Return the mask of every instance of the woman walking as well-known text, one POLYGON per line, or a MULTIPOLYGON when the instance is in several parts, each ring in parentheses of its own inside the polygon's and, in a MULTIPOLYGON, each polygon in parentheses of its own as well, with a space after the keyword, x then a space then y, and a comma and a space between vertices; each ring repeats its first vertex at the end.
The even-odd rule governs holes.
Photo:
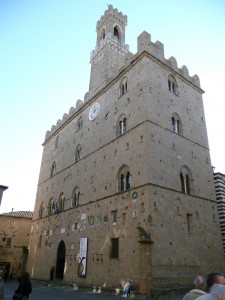
POLYGON ((29 296, 32 291, 32 286, 30 281, 29 274, 28 272, 24 272, 20 281, 18 288, 15 290, 14 299, 28 300, 29 298, 29 296))

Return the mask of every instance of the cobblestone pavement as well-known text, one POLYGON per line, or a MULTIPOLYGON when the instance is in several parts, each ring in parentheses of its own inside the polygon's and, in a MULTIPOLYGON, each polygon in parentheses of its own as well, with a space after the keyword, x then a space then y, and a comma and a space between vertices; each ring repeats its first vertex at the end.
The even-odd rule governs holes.
MULTIPOLYGON (((117 295, 108 293, 102 293, 87 291, 75 290, 70 287, 66 287, 55 285, 50 285, 39 283, 32 283, 33 289, 32 293, 29 298, 29 300, 70 300, 74 299, 79 300, 116 300, 125 299, 121 295, 117 295)), ((6 282, 4 285, 4 292, 5 296, 4 300, 11 300, 14 292, 18 284, 19 283, 13 282, 6 282)), ((183 296, 171 297, 161 297, 157 300, 182 300, 183 296)), ((152 298, 141 295, 130 297, 130 299, 148 300, 152 298)))

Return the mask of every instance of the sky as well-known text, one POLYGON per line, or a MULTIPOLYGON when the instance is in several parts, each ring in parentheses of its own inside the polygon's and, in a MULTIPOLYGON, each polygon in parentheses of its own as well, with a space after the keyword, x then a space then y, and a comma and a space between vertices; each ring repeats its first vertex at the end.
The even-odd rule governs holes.
POLYGON ((150 33, 153 42, 159 41, 164 44, 165 58, 175 57, 179 67, 186 65, 189 70, 190 77, 196 74, 200 77, 201 87, 206 92, 203 96, 211 159, 216 172, 225 173, 224 145, 225 141, 224 135, 225 127, 224 117, 225 109, 225 1, 221 0, 117 0, 88 0, 84 1, 74 0, 0 0, 0 121, 1 135, 0 158, 0 185, 4 185, 9 187, 3 194, 0 213, 14 211, 34 209, 35 200, 45 135, 58 120, 62 118, 64 113, 68 113, 70 108, 75 106, 78 99, 83 100, 85 94, 89 88, 90 70, 91 66, 89 62, 91 51, 95 49, 96 41, 96 24, 110 3, 128 17, 128 24, 126 28, 126 44, 130 45, 130 50, 134 55, 137 51, 137 37, 144 31, 150 33))

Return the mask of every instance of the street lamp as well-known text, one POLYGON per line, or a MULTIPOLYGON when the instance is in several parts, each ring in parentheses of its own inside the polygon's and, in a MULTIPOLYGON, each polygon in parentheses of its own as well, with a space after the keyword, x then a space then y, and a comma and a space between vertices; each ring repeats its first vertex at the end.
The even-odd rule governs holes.
POLYGON ((1 206, 2 195, 3 197, 3 192, 7 189, 9 188, 6 186, 0 185, 0 204, 1 206))

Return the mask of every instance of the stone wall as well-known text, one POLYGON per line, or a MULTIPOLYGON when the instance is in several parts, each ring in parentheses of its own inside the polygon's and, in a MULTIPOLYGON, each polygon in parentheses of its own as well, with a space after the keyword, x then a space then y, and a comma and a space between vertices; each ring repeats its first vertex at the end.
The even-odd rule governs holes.
MULTIPOLYGON (((153 289, 186 285, 190 285, 196 273, 206 274, 221 268, 221 263, 224 259, 216 205, 212 168, 210 158, 202 97, 203 92, 197 75, 190 77, 187 67, 178 68, 175 58, 165 59, 163 46, 161 42, 152 43, 149 34, 145 32, 138 37, 138 51, 135 55, 127 54, 124 64, 110 79, 106 76, 103 85, 98 83, 98 69, 102 82, 101 58, 93 64, 94 72, 91 79, 99 88, 94 92, 87 93, 83 102, 79 100, 75 108, 71 108, 69 114, 65 114, 46 134, 40 173, 30 245, 29 269, 33 278, 48 279, 51 266, 56 266, 58 246, 62 240, 66 245, 64 280, 81 284, 105 286, 120 286, 127 277, 144 293, 151 294, 153 289), (82 237, 88 237, 87 278, 78 277, 79 243, 82 237), (119 173, 124 165, 129 171, 131 181, 129 189, 121 193, 119 173), (188 169, 190 190, 186 194, 182 189, 180 176, 182 168, 188 169), (111 238, 119 238, 119 259, 110 259, 111 238), (51 198, 56 204, 63 196, 65 199, 63 211, 49 213, 49 202, 51 198), (89 117, 90 109, 98 102, 101 109, 92 121, 89 117), (80 191, 79 207, 71 207, 75 189, 80 191), (175 133, 172 129, 172 119, 174 115, 179 117, 179 132, 175 133), (119 135, 119 120, 126 118, 126 131, 119 135), (174 81, 175 91, 168 90, 168 80, 174 81), (121 94, 121 86, 123 82, 127 83, 125 92, 121 94), (80 148, 79 159, 75 160, 75 152, 80 148), (145 239, 139 234, 145 231, 145 239)), ((112 47, 106 47, 103 54, 114 60, 118 59, 112 47)))
MULTIPOLYGON (((5 262, 10 263, 10 269, 8 275, 13 279, 17 279, 26 268, 26 263, 28 252, 27 252, 29 244, 30 233, 32 221, 32 216, 28 217, 30 218, 16 216, 14 215, 20 212, 15 212, 10 215, 0 215, 0 257, 0 261, 3 266, 5 262), (7 239, 11 239, 11 243, 9 245, 7 239)), ((32 214, 29 212, 30 216, 32 214)))

